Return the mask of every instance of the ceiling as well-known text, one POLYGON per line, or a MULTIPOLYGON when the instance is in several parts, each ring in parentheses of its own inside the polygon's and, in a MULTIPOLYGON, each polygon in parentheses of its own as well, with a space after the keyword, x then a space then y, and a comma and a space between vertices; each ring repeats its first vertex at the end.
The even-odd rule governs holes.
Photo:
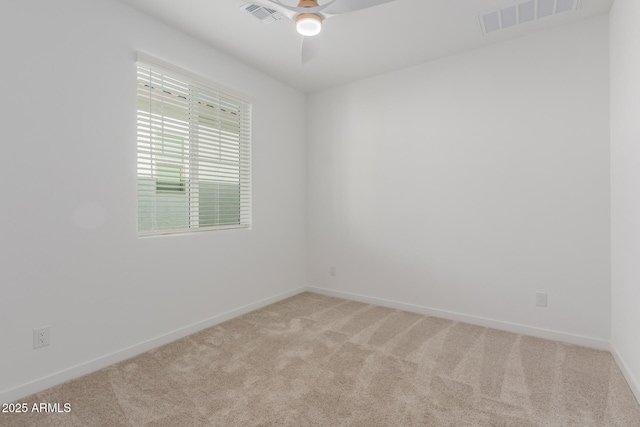
MULTIPOLYGON (((518 0, 400 0, 326 19, 320 36, 321 48, 319 56, 301 65, 300 54, 302 36, 298 35, 293 22, 286 18, 267 24, 239 8, 247 2, 240 0, 120 0, 125 3, 170 25, 304 92, 308 93, 425 62, 532 33, 551 27, 577 21, 608 12, 614 0, 581 0, 577 11, 567 12, 483 35, 478 14, 500 7, 518 2, 518 0)), ((284 4, 295 6, 298 0, 280 0, 284 4)), ((328 0, 319 0, 320 6, 328 0)))

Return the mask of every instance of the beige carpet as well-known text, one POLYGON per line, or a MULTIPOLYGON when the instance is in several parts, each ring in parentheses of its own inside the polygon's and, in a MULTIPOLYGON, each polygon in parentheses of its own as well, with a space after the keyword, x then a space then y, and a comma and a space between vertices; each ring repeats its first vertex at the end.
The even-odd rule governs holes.
POLYGON ((121 363, 21 400, 27 402, 71 403, 71 413, 0 415, 1 426, 412 426, 640 426, 640 409, 618 368, 609 353, 392 309, 308 293, 304 293, 219 325, 121 363))

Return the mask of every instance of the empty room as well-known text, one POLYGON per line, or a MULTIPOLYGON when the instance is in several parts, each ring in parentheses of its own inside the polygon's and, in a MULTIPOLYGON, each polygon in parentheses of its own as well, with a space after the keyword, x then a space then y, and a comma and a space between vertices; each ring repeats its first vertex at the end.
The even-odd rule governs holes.
POLYGON ((1 15, 2 128, 0 241, 0 426, 640 426, 640 25, 638 0, 24 0, 4 2, 1 15))

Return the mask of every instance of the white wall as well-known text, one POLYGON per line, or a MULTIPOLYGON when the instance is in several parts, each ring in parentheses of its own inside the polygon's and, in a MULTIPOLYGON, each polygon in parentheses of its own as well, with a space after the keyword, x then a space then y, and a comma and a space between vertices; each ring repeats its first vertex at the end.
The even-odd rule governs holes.
POLYGON ((640 179, 640 50, 640 3, 636 0, 616 0, 610 13, 611 107, 611 245, 612 293, 612 329, 611 340, 612 352, 617 358, 638 400, 640 401, 640 179))
POLYGON ((604 16, 313 94, 308 101, 308 157, 309 285, 336 294, 353 296, 492 326, 606 348, 610 332, 609 204, 609 129, 608 20, 604 16), (547 309, 534 306, 536 291, 548 292, 547 309), (329 266, 336 266, 336 277, 329 275, 329 266))
POLYGON ((2 95, 0 172, 2 184, 0 237, 0 402, 13 399, 106 364, 225 317, 226 312, 294 291, 306 283, 305 181, 306 177, 305 118, 306 96, 114 0, 4 1, 0 29, 2 95), (248 95, 253 101, 253 230, 138 239, 136 228, 136 184, 135 53, 138 49, 248 95), (51 326, 51 346, 32 350, 32 328, 51 326))

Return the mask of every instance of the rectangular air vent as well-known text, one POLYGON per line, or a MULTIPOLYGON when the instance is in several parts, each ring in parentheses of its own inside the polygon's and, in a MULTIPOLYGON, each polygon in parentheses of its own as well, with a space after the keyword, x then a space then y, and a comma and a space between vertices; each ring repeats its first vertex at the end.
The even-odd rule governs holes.
POLYGON ((578 10, 580 0, 524 0, 495 9, 481 13, 479 17, 480 22, 483 33, 485 34, 511 27, 520 24, 532 21, 565 12, 578 10))
POLYGON ((240 8, 253 15, 259 19, 262 23, 267 24, 281 19, 285 16, 283 14, 274 10, 253 4, 248 3, 241 6, 240 8))

